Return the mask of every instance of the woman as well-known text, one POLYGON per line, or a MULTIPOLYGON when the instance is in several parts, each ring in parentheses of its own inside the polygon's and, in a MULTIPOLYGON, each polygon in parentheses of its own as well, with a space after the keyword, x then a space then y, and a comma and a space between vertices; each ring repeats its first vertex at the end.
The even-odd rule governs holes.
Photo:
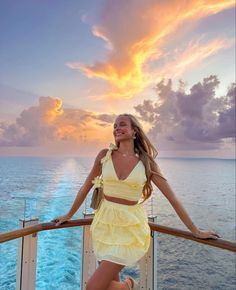
POLYGON ((95 212, 94 218, 90 228, 93 242, 94 252, 99 263, 98 267, 87 283, 87 290, 139 289, 136 281, 129 277, 122 283, 119 278, 119 273, 124 266, 130 266, 135 265, 148 250, 150 242, 150 231, 147 216, 142 206, 142 202, 149 198, 152 192, 152 186, 151 182, 156 185, 169 201, 183 222, 196 237, 204 239, 209 238, 218 239, 219 235, 212 231, 206 231, 198 229, 194 224, 180 202, 175 195, 166 179, 162 174, 158 165, 154 160, 157 154, 155 147, 150 142, 136 118, 130 114, 122 114, 117 117, 114 123, 113 133, 116 146, 111 144, 108 150, 104 149, 99 152, 96 158, 92 169, 81 189, 80 189, 74 202, 68 213, 53 220, 57 226, 71 218, 82 204, 86 196, 95 182, 97 186, 98 176, 102 175, 104 197, 98 208, 95 212))

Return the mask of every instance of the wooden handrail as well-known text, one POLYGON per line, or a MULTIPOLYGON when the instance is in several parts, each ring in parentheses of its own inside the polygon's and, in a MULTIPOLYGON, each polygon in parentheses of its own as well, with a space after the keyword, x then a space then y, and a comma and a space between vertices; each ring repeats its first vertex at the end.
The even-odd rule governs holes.
POLYGON ((5 233, 1 234, 0 235, 0 243, 1 243, 25 236, 31 234, 42 231, 71 227, 89 225, 92 223, 93 218, 85 218, 87 219, 83 219, 71 220, 66 222, 58 226, 56 226, 54 222, 43 223, 35 225, 5 233))
POLYGON ((225 240, 220 238, 216 239, 209 238, 207 239, 201 239, 196 237, 189 231, 182 230, 174 228, 164 226, 149 222, 150 228, 155 231, 157 231, 161 233, 172 235, 178 237, 180 237, 198 242, 199 243, 207 244, 211 246, 227 250, 234 252, 236 252, 236 243, 231 241, 225 240))
MULTIPOLYGON (((86 218, 84 219, 70 220, 58 226, 56 226, 54 222, 43 223, 21 229, 16 230, 9 232, 0 234, 0 243, 6 242, 12 240, 28 235, 42 231, 73 227, 89 225, 92 223, 93 218, 86 218)), ((156 224, 150 221, 149 223, 151 230, 166 234, 191 240, 195 241, 199 243, 207 244, 211 246, 231 251, 236 253, 236 243, 231 241, 220 239, 202 239, 194 237, 192 233, 188 231, 178 229, 160 225, 156 224)))

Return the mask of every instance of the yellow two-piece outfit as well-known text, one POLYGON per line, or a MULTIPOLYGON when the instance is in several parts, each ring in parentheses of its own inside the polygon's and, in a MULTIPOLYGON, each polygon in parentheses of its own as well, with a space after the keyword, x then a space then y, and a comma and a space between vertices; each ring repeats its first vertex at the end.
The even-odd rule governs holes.
MULTIPOLYGON (((143 257, 148 250, 150 243, 150 228, 148 224, 148 220, 147 215, 141 203, 133 205, 126 205, 108 201, 104 197, 98 209, 95 212, 94 218, 90 228, 92 236, 93 246, 94 252, 97 260, 105 260, 120 264, 127 266, 133 266, 137 263, 139 259, 143 257)), ((118 179, 112 160, 112 150, 116 148, 115 144, 110 144, 109 149, 105 157, 101 160, 102 166, 102 175, 103 191, 105 195, 135 201, 140 200, 142 194, 142 190, 146 180, 145 167, 140 159, 127 178, 123 180, 118 179)))

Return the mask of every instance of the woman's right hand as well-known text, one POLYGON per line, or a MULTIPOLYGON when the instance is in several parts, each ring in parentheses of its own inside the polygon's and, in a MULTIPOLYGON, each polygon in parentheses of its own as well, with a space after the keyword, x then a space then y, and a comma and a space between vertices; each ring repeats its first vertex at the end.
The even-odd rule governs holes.
POLYGON ((71 219, 72 215, 71 217, 69 214, 65 214, 67 215, 64 215, 57 217, 51 221, 57 224, 55 225, 58 226, 63 223, 71 219))

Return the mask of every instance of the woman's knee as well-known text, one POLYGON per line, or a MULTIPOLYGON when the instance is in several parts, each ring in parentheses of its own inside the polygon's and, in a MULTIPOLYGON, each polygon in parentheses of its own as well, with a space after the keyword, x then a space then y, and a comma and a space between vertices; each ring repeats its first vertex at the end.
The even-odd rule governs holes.
POLYGON ((100 290, 98 289, 97 289, 95 285, 91 285, 93 284, 89 281, 88 281, 85 288, 87 290, 100 290))
POLYGON ((103 285, 100 285, 100 283, 95 283, 93 282, 95 281, 89 280, 86 285, 85 289, 88 290, 104 290, 104 289, 103 285))
POLYGON ((102 290, 107 289, 112 280, 116 280, 118 283, 119 279, 119 273, 124 266, 107 261, 102 261, 99 265, 99 266, 95 271, 91 277, 89 279, 86 285, 86 290, 102 290), (100 278, 103 277, 102 279, 100 278))

